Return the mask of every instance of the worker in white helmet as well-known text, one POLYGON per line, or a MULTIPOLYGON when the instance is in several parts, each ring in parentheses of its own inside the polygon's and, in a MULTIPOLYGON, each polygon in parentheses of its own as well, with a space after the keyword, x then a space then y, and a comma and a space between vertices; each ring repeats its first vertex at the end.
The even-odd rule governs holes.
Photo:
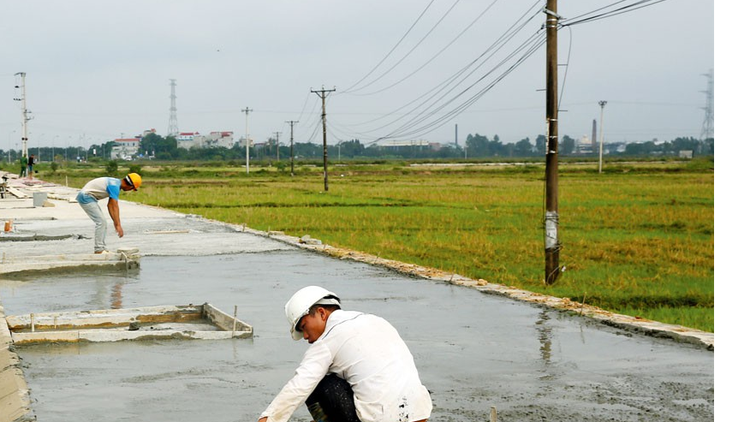
POLYGON ((304 401, 315 421, 344 422, 425 422, 432 412, 432 403, 428 390, 422 385, 412 355, 394 327, 381 317, 359 312, 341 310, 340 301, 336 294, 318 286, 308 286, 295 293, 285 306, 286 315, 291 327, 291 335, 294 340, 305 339, 311 344, 295 373, 259 418, 259 422, 286 422, 304 401))

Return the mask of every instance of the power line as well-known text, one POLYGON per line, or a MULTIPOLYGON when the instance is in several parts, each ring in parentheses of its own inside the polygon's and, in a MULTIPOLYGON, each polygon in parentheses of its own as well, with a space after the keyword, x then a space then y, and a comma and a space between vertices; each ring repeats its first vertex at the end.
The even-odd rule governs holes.
POLYGON ((454 38, 445 46, 421 66, 403 78, 392 84, 376 91, 362 94, 351 94, 353 95, 364 96, 377 94, 394 87, 405 81, 425 67, 439 56, 461 37, 466 32, 475 25, 478 20, 482 17, 496 4, 498 0, 495 0, 487 7, 468 25, 454 38))
POLYGON ((612 17, 644 8, 666 1, 667 0, 638 0, 633 3, 612 10, 588 17, 583 17, 592 13, 609 8, 624 2, 624 0, 622 0, 612 4, 578 16, 574 18, 564 20, 560 23, 560 27, 571 26, 583 23, 591 22, 612 17))
MULTIPOLYGON (((415 125, 425 121, 467 92, 482 80, 488 76, 497 69, 499 65, 495 67, 484 75, 476 82, 435 109, 419 119, 414 119, 382 138, 390 138, 394 136, 414 136, 418 134, 423 134, 435 129, 441 125, 447 120, 459 114, 474 103, 514 70, 544 44, 544 38, 542 34, 534 39, 530 39, 528 43, 529 47, 513 65, 483 88, 461 104, 436 119, 417 128, 413 129, 415 125)), ((510 56, 500 64, 504 64, 511 56, 510 56)), ((514 55, 520 51, 521 50, 515 50, 514 55)))
POLYGON ((536 12, 541 10, 538 5, 542 1, 538 1, 527 10, 521 17, 475 59, 445 80, 415 99, 391 112, 374 119, 354 125, 355 126, 360 126, 384 119, 416 103, 426 97, 429 97, 398 118, 369 131, 370 133, 375 132, 392 125, 419 109, 453 84, 454 86, 448 92, 452 91, 494 56, 499 50, 505 46, 525 27, 532 21, 536 12), (457 82, 456 82, 462 75, 473 68, 469 73, 457 82))
POLYGON ((367 74, 354 84, 348 88, 345 89, 341 92, 347 92, 355 87, 363 81, 368 77, 390 56, 406 37, 421 19, 430 7, 435 0, 431 0, 422 12, 415 21, 406 32, 394 46, 376 66, 371 70, 367 74))
MULTIPOLYGON (((397 136, 407 136, 425 129, 426 126, 422 126, 418 131, 406 132, 413 127, 434 115, 467 92, 509 60, 514 56, 521 52, 524 47, 531 45, 530 50, 523 54, 520 60, 513 65, 505 72, 484 88, 465 102, 454 109, 454 112, 444 115, 443 120, 456 115, 455 111, 460 109, 461 111, 473 103, 497 83, 501 79, 513 70, 532 53, 543 44, 544 36, 543 34, 538 33, 528 39, 519 47, 513 52, 490 70, 469 86, 437 107, 436 104, 457 88, 458 84, 456 85, 434 101, 414 118, 408 121, 395 130, 391 131, 388 135, 381 137, 385 139, 397 136)), ((459 82, 460 84, 479 68, 477 68, 459 82)))
POLYGON ((373 84, 381 79, 392 71, 396 67, 400 64, 418 48, 422 43, 440 24, 456 6, 460 0, 456 0, 453 4, 423 37, 417 43, 414 47, 410 50, 399 60, 392 66, 377 78, 376 79, 361 87, 354 90, 349 90, 349 93, 359 91, 373 84))
MULTIPOLYGON (((405 120, 400 126, 375 140, 409 136, 426 133, 442 125, 448 119, 460 114, 473 104, 506 76, 515 69, 543 44, 541 36, 528 38, 520 47, 476 81, 450 98, 445 98, 478 69, 478 66, 467 75, 459 80, 460 75, 464 74, 485 55, 491 51, 490 57, 498 52, 497 44, 504 38, 499 39, 478 58, 448 79, 415 100, 392 112, 366 122, 353 125, 359 126, 381 120, 407 108, 415 103, 419 103, 401 116, 374 129, 364 131, 365 134, 372 134, 405 120), (500 66, 519 54, 518 60, 505 71, 457 106, 440 114, 444 110, 452 103, 465 95, 490 75, 497 71, 500 66), (407 117, 416 113, 413 118, 407 117)), ((571 19, 556 23, 558 29, 567 26, 598 20, 636 10, 659 3, 666 0, 639 0, 620 7, 615 7, 626 2, 621 1, 595 10, 571 19)), ((572 32, 568 54, 568 63, 572 47, 572 32)), ((505 34, 512 34, 509 39, 518 33, 509 31, 505 34)), ((560 93, 560 102, 564 91, 564 78, 563 83, 563 89, 560 93)), ((487 62, 488 56, 480 65, 487 62)), ((362 132, 354 132, 362 136, 362 132)), ((337 131, 342 131, 337 125, 337 131)))

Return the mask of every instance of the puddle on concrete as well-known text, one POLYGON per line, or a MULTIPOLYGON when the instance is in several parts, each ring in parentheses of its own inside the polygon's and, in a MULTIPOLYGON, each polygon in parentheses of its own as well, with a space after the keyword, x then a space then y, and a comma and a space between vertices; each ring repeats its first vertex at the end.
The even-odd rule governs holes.
MULTIPOLYGON (((491 405, 497 407, 500 420, 534 421, 543 420, 713 420, 713 353, 688 345, 630 334, 577 318, 466 288, 402 276, 383 269, 299 251, 198 257, 143 257, 140 271, 125 274, 116 272, 55 275, 0 281, 0 298, 7 314, 210 302, 222 310, 238 306, 238 317, 255 327, 255 339, 212 341, 159 341, 24 347, 20 352, 36 415, 41 422, 68 421, 72 413, 82 420, 129 421, 133 420, 232 421, 254 420, 292 374, 307 345, 290 340, 282 306, 297 289, 310 284, 323 285, 341 295, 344 307, 378 314, 393 322, 409 345, 434 402, 433 421, 487 421, 491 405)), ((292 420, 308 422, 310 417, 300 408, 292 420)))

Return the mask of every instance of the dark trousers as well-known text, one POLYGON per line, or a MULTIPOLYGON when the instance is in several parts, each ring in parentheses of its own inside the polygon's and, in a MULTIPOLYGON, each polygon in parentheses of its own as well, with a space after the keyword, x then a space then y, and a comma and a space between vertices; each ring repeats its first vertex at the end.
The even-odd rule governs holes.
POLYGON ((323 378, 318 385, 305 402, 315 422, 361 422, 357 416, 353 398, 353 392, 349 384, 344 380, 333 374, 329 374, 323 378))

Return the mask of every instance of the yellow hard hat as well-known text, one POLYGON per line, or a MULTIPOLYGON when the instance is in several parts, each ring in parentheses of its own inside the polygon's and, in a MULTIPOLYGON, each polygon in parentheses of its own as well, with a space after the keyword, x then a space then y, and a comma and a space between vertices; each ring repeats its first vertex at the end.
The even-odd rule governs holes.
POLYGON ((136 173, 129 173, 125 178, 126 182, 130 185, 133 186, 134 190, 138 191, 137 190, 141 185, 142 180, 140 175, 136 173))

